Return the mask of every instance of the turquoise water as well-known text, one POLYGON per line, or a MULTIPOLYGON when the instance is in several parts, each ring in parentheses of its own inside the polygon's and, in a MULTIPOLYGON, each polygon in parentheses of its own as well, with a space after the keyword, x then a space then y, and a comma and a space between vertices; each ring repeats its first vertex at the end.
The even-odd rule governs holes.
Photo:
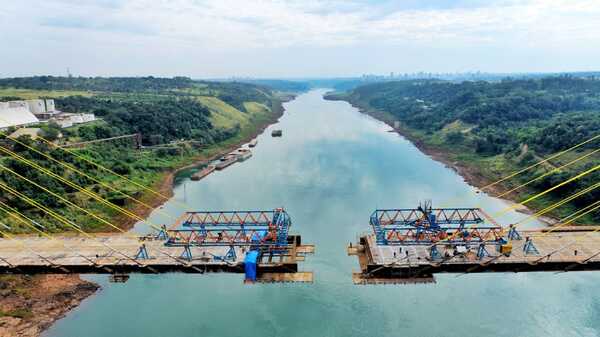
MULTIPOLYGON (((491 215, 509 206, 506 202, 477 193, 451 170, 432 160, 380 122, 360 113, 345 102, 331 102, 322 99, 323 90, 309 92, 286 104, 286 112, 277 125, 272 126, 262 135, 251 159, 215 173, 198 182, 182 179, 176 187, 174 199, 164 205, 163 211, 178 214, 187 209, 179 204, 186 202, 189 209, 201 210, 286 208, 293 220, 292 232, 301 233, 304 242, 316 244, 316 255, 308 257, 301 269, 315 271, 315 284, 243 285, 243 275, 216 274, 208 275, 133 275, 126 284, 109 284, 105 276, 89 276, 104 288, 50 328, 45 337, 73 337, 138 336, 143 337, 192 336, 311 336, 458 336, 600 336, 600 273, 540 273, 518 274, 438 275, 436 284, 404 286, 352 286, 351 272, 358 269, 356 258, 346 256, 345 246, 367 230, 369 215, 376 208, 415 207, 420 200, 431 199, 435 207, 449 200, 458 200, 452 206, 482 205, 491 215), (283 138, 270 138, 272 128, 283 129, 283 138)), ((523 214, 510 212, 498 219, 505 223, 523 218, 523 214)), ((172 221, 156 212, 149 219, 155 223, 172 221)), ((138 224, 136 231, 147 231, 146 225, 138 224)), ((542 226, 533 222, 528 226, 542 226)))

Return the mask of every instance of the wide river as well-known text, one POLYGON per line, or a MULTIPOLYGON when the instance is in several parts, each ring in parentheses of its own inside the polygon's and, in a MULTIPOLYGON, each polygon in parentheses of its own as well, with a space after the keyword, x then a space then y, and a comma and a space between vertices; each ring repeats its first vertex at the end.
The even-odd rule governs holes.
MULTIPOLYGON (((176 184, 174 198, 165 204, 162 211, 178 215, 186 209, 203 210, 270 209, 284 206, 293 219, 292 232, 301 234, 304 242, 316 244, 316 254, 307 258, 300 268, 315 272, 315 282, 311 284, 272 284, 244 285, 242 274, 185 275, 181 274, 135 275, 125 284, 110 284, 105 276, 88 277, 104 288, 50 328, 45 337, 182 337, 243 336, 247 337, 292 336, 314 337, 327 336, 412 336, 416 337, 439 336, 600 336, 600 273, 530 273, 512 274, 436 275, 437 284, 382 286, 353 286, 350 273, 358 268, 356 257, 346 257, 346 245, 368 230, 369 215, 376 208, 415 208, 420 201, 430 199, 435 205, 464 207, 482 205, 491 215, 509 206, 507 202, 479 194, 452 170, 426 156, 408 141, 389 130, 388 126, 361 113, 345 102, 326 101, 322 97, 324 90, 316 90, 301 95, 285 104, 286 112, 279 122, 260 136, 252 158, 194 183, 183 176, 176 184), (270 131, 274 128, 283 130, 283 138, 271 138, 270 131)), ((509 212, 496 220, 506 223, 526 217, 518 212, 509 212)), ((156 210, 148 220, 154 223, 172 222, 156 210)), ((146 224, 138 224, 135 231, 147 231, 146 224)), ((531 221, 528 226, 542 226, 531 221)))

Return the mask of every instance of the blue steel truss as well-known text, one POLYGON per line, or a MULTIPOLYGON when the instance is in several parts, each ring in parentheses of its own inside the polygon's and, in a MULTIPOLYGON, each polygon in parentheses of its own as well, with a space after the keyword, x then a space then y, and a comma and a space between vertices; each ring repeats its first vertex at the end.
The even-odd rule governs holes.
POLYGON ((482 243, 495 244, 501 244, 502 238, 502 227, 479 208, 438 208, 436 209, 419 207, 414 209, 380 209, 373 212, 370 218, 370 223, 378 245, 409 245, 432 244, 441 241, 448 244, 482 243))
POLYGON ((162 228, 157 237, 166 238, 165 244, 169 246, 227 246, 231 247, 238 246, 243 246, 253 250, 274 252, 286 250, 288 243, 288 236, 291 223, 291 218, 281 207, 272 211, 224 211, 190 212, 185 213, 181 220, 169 229, 162 228))

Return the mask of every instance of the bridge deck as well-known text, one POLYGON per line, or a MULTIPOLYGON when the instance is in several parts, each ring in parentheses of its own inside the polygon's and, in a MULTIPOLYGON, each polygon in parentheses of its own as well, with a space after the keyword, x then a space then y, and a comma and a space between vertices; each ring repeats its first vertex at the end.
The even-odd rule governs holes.
MULTIPOLYGON (((247 249, 243 247, 235 247, 236 259, 228 261, 218 260, 213 256, 224 256, 230 247, 190 247, 192 260, 181 258, 184 247, 165 246, 164 241, 114 235, 101 235, 92 239, 78 236, 57 236, 53 240, 31 236, 19 236, 18 240, 0 239, 0 273, 21 273, 25 274, 48 273, 92 273, 96 274, 133 273, 153 273, 174 272, 197 273, 222 271, 240 273, 245 272, 243 263, 247 249), (145 244, 149 259, 135 258, 142 244, 145 244)), ((314 246, 293 243, 288 255, 270 257, 265 253, 258 265, 259 273, 294 273, 298 271, 298 261, 303 260, 305 254, 314 252, 314 246)), ((313 279, 305 275, 299 278, 304 280, 313 279)), ((299 238, 291 241, 300 242, 299 238)))
POLYGON ((494 245, 485 246, 489 255, 481 259, 477 257, 478 246, 474 245, 465 253, 453 255, 454 247, 442 245, 437 246, 442 259, 430 259, 430 245, 395 245, 391 246, 377 245, 372 234, 366 235, 360 238, 360 244, 348 248, 349 255, 358 255, 361 272, 354 275, 353 279, 356 284, 383 283, 399 283, 422 282, 429 279, 433 281, 433 274, 443 272, 465 273, 486 272, 566 271, 573 270, 600 270, 600 232, 593 232, 591 228, 575 228, 548 233, 548 229, 521 231, 523 240, 512 240, 512 253, 508 257, 497 251, 494 245), (540 254, 524 254, 525 237, 530 237, 540 254))

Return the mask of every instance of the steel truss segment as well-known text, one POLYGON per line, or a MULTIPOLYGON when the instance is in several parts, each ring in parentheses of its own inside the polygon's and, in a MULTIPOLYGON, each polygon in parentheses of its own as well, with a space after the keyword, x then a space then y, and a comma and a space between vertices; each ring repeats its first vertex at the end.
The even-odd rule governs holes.
POLYGON ((269 247, 286 247, 291 218, 283 209, 276 209, 272 211, 221 211, 199 212, 188 212, 180 226, 167 231, 167 245, 220 246, 249 246, 258 247, 262 246, 269 247))
POLYGON ((201 212, 188 212, 186 219, 182 222, 181 226, 187 227, 188 226, 213 225, 219 225, 226 226, 247 224, 248 225, 257 225, 255 226, 267 225, 275 222, 273 216, 282 213, 284 222, 289 221, 289 217, 285 211, 281 210, 276 210, 274 211, 223 211, 201 212))
MULTIPOLYGON (((392 225, 404 226, 409 225, 417 225, 424 222, 430 222, 424 211, 417 209, 379 209, 374 212, 371 218, 371 222, 379 222, 379 224, 387 226, 392 225)), ((432 209, 427 213, 433 216, 436 224, 470 224, 483 223, 485 217, 479 208, 440 208, 438 209, 432 209)))
POLYGON ((373 212, 370 218, 370 222, 378 244, 383 245, 406 244, 431 244, 439 241, 452 242, 474 242, 494 244, 502 239, 503 231, 501 227, 479 208, 445 208, 429 209, 418 208, 416 209, 379 209, 373 212), (490 224, 486 224, 486 219, 490 224))

